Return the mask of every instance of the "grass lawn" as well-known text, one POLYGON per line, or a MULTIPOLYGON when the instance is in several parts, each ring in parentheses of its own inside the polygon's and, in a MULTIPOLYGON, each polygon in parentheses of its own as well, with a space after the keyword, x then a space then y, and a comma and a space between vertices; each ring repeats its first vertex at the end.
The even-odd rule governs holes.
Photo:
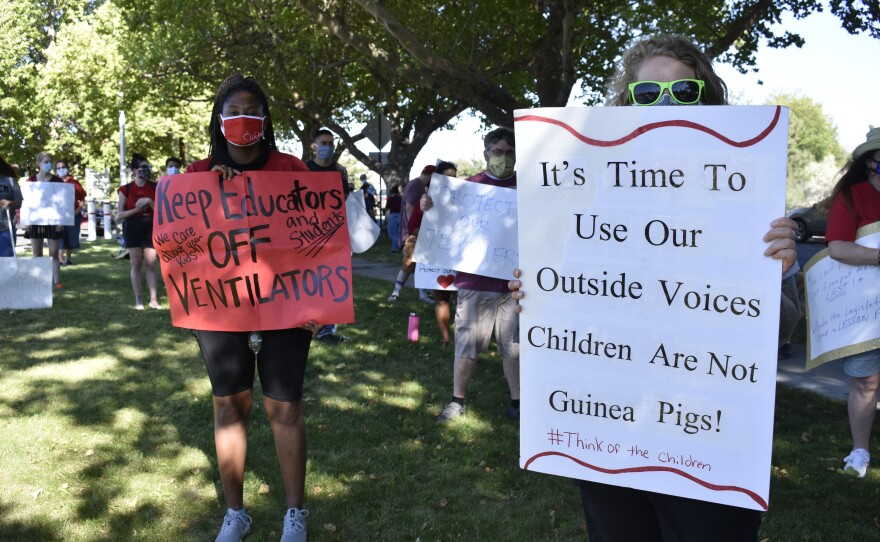
MULTIPOLYGON (((61 271, 66 290, 56 294, 52 310, 0 311, 0 390, 0 541, 213 541, 225 511, 214 452, 210 387, 195 342, 187 331, 171 327, 168 309, 134 312, 127 260, 115 261, 116 243, 100 240, 75 253, 76 264, 61 271)), ((509 395, 497 355, 483 356, 472 385, 468 416, 444 428, 433 420, 451 393, 451 353, 441 351, 431 307, 417 301, 416 291, 408 287, 397 304, 387 304, 389 282, 355 277, 356 323, 339 329, 353 340, 334 347, 314 343, 305 385, 309 449, 306 507, 310 510, 309 533, 311 541, 549 541, 586 540, 578 495, 571 481, 518 469, 518 428, 502 416, 509 395), (410 343, 404 339, 408 313, 422 314, 422 342, 410 343)), ((763 519, 762 540, 880 540, 880 466, 860 481, 837 472, 850 444, 845 405, 796 390, 778 388, 770 510, 763 519)), ((248 541, 278 540, 285 506, 271 432, 258 400, 250 424, 245 501, 254 522, 248 541)), ((399 261, 385 239, 366 256, 377 261, 399 261)), ((876 430, 872 446, 880 458, 876 430)))

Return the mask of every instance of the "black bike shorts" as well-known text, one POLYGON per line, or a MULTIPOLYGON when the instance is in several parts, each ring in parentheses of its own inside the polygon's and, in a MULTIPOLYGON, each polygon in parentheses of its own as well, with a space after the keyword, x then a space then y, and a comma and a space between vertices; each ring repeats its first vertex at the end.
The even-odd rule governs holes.
POLYGON ((262 345, 256 357, 248 345, 249 332, 193 331, 200 348, 212 387, 213 395, 219 397, 229 396, 253 388, 255 369, 259 374, 263 395, 279 401, 290 402, 302 400, 304 375, 312 336, 309 330, 296 328, 280 330, 262 331, 262 345))

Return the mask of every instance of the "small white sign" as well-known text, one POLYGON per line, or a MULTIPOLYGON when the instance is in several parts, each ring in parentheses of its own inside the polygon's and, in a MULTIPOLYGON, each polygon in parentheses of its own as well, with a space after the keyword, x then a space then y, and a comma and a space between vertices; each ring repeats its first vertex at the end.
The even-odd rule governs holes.
POLYGON ((21 210, 21 226, 38 225, 74 225, 73 215, 74 211, 74 187, 72 183, 50 182, 24 182, 20 184, 23 198, 21 210))
POLYGON ((424 215, 415 248, 414 260, 431 267, 443 267, 490 277, 509 279, 519 262, 517 234, 517 191, 512 188, 502 188, 434 174, 428 190, 434 204, 424 215))
MULTIPOLYGON (((815 255, 805 266, 805 277, 808 339, 807 344, 807 370, 829 361, 880 348, 880 268, 876 265, 854 266, 835 261, 829 256, 827 247, 815 255)), ((880 222, 864 226, 857 231, 855 244, 873 248, 880 246, 880 222)))
POLYGON ((414 287, 421 289, 441 290, 450 291, 458 291, 454 285, 455 275, 455 270, 447 268, 427 266, 417 262, 414 277, 414 287))
POLYGON ((52 258, 0 258, 0 309, 29 309, 52 308, 52 258))
POLYGON ((358 190, 350 193, 346 201, 346 210, 351 247, 352 253, 360 253, 364 252, 373 246, 378 238, 380 233, 380 229, 378 225, 369 215, 366 211, 364 197, 362 191, 358 190))

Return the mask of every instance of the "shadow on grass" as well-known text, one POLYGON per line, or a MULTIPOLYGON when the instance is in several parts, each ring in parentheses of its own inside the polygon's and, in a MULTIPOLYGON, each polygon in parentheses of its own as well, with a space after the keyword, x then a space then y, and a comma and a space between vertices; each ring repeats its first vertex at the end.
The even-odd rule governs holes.
MULTIPOLYGON (((510 514, 515 514, 524 540, 582 539, 576 491, 566 481, 522 471, 518 468, 518 426, 502 417, 509 395, 497 356, 482 356, 471 389, 469 413, 462 421, 442 427, 434 419, 451 392, 452 353, 438 350, 432 307, 417 302, 411 289, 394 305, 386 303, 389 285, 384 281, 355 277, 357 323, 340 329, 353 340, 336 346, 313 343, 305 384, 307 421, 310 443, 306 504, 313 511, 309 537, 317 540, 496 539, 509 531, 510 514), (408 313, 421 312, 424 342, 411 343, 404 340, 408 313)), ((79 540, 130 540, 135 531, 142 540, 210 540, 226 511, 214 453, 211 393, 195 341, 187 331, 171 327, 169 311, 133 311, 128 260, 112 260, 116 246, 108 242, 91 245, 76 256, 77 265, 63 269, 66 290, 57 296, 52 310, 14 312, 15 327, 0 330, 4 389, 15 388, 0 398, 0 416, 56 420, 60 434, 40 434, 33 437, 48 450, 47 464, 69 471, 73 516, 48 519, 17 540, 79 540)), ((253 539, 262 540, 280 531, 284 491, 258 385, 250 424, 245 499, 254 521, 253 539), (267 495, 257 491, 263 482, 271 488, 267 495)), ((29 518, 38 518, 41 503, 29 503, 29 518)))

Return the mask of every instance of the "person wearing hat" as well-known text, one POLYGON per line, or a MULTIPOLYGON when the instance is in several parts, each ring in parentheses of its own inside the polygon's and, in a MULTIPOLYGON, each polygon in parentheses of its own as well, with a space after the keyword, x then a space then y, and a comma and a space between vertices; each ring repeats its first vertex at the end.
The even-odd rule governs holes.
MULTIPOLYGON (((880 128, 873 128, 868 132, 866 140, 855 149, 832 193, 833 202, 829 214, 825 240, 830 258, 842 263, 855 266, 880 265, 880 249, 855 244, 856 232, 860 227, 880 221, 880 128)), ((842 358, 844 372, 851 377, 851 388, 848 398, 848 410, 850 427, 853 440, 853 450, 844 460, 846 473, 861 477, 865 476, 870 460, 868 443, 876 411, 877 392, 880 387, 880 348, 842 358)))
MULTIPOLYGON (((427 165, 422 170, 420 176, 407 183, 402 196, 401 213, 398 240, 398 246, 404 247, 403 252, 403 262, 392 292, 388 299, 389 303, 396 301, 402 289, 410 274, 414 272, 415 264, 412 258, 412 251, 406 251, 405 241, 410 235, 408 225, 415 209, 419 204, 421 198, 425 193, 425 189, 436 169, 436 165, 427 165)), ((433 301, 428 295, 426 290, 420 289, 420 300, 429 303, 433 301)))

